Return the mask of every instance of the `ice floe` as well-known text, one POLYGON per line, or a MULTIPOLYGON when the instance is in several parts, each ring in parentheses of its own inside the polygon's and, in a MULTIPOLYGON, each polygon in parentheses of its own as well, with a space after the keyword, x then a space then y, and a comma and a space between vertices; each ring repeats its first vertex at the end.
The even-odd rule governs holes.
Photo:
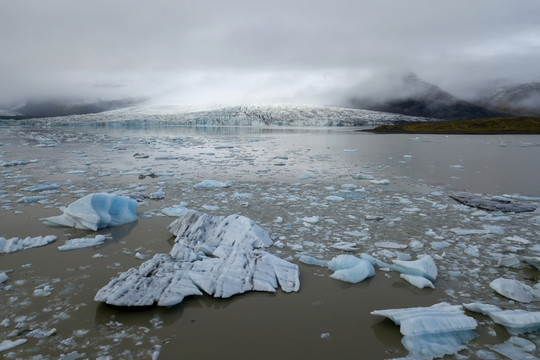
POLYGON ((203 181, 199 183, 194 185, 194 188, 199 188, 197 189, 206 188, 227 188, 231 186, 233 184, 230 182, 223 182, 215 180, 203 180, 203 181))
POLYGON ((47 236, 43 236, 20 238, 16 237, 8 239, 0 236, 0 253, 10 253, 31 248, 43 246, 55 241, 57 237, 53 235, 49 235, 47 236))
POLYGON ((488 316, 496 323, 505 327, 510 333, 515 335, 524 333, 537 331, 540 327, 540 312, 527 311, 522 309, 504 310, 494 305, 479 303, 468 303, 463 305, 467 310, 483 314, 488 316))
POLYGON ((473 331, 477 326, 476 320, 466 315, 460 305, 451 305, 447 303, 439 303, 428 307, 422 307, 395 309, 379 310, 372 311, 371 314, 386 317, 393 321, 396 325, 399 325, 401 334, 404 335, 402 342, 406 349, 410 352, 410 356, 414 358, 432 358, 455 353, 466 347, 467 343, 478 335, 473 331))
POLYGON ((94 246, 98 245, 103 244, 106 239, 105 235, 97 235, 94 237, 78 238, 66 240, 65 244, 58 247, 58 250, 63 251, 71 250, 94 246))
POLYGON ((7 281, 8 279, 8 277, 6 273, 4 272, 0 272, 0 284, 1 284, 7 281))
POLYGON ((491 211, 513 212, 517 213, 522 212, 531 212, 537 209, 533 206, 525 205, 520 203, 514 202, 509 199, 500 197, 494 197, 489 199, 472 195, 462 194, 454 194, 449 196, 458 202, 468 206, 491 211))
POLYGON ((137 214, 137 202, 127 197, 104 193, 96 193, 87 195, 80 199, 61 209, 63 213, 62 215, 50 217, 43 219, 45 224, 56 226, 65 226, 96 231, 99 229, 111 226, 117 226, 126 223, 134 222, 138 219, 137 214))
POLYGON ((152 259, 143 263, 139 268, 132 268, 112 280, 97 292, 94 300, 118 306, 139 306, 148 305, 171 306, 179 303, 188 295, 201 295, 202 291, 215 297, 228 297, 249 291, 273 291, 280 286, 285 292, 298 291, 300 286, 298 266, 261 250, 273 244, 269 234, 250 219, 239 215, 221 216, 214 216, 190 210, 169 225, 169 229, 176 237, 174 246, 169 254, 158 254, 152 259))
POLYGON ((499 294, 508 298, 521 302, 525 303, 529 303, 535 301, 540 301, 540 290, 535 289, 515 279, 498 278, 490 282, 489 286, 499 294))

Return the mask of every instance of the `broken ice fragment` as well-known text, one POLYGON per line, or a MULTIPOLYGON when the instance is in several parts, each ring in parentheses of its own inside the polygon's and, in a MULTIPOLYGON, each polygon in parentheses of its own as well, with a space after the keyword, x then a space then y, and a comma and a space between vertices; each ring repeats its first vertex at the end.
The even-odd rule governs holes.
POLYGON ((62 209, 63 213, 62 215, 50 217, 43 219, 45 224, 56 226, 65 226, 96 231, 99 229, 111 226, 116 226, 127 223, 133 222, 137 220, 137 202, 127 197, 104 193, 90 194, 72 203, 66 208, 62 209))
POLYGON ((412 356, 423 358, 441 357, 446 354, 452 354, 464 348, 466 343, 477 336, 473 331, 477 326, 476 320, 464 314, 461 306, 457 305, 451 305, 447 303, 440 303, 429 307, 423 307, 396 309, 378 310, 372 311, 371 314, 387 317, 400 326, 400 332, 404 335, 402 342, 412 356))

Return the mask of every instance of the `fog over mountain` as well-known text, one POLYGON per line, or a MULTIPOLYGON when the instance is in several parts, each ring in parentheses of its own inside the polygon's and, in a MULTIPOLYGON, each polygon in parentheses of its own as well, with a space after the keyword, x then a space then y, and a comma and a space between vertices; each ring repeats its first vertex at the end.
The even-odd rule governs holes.
POLYGON ((0 109, 7 111, 23 106, 28 101, 36 102, 70 98, 93 102, 146 96, 156 102, 191 104, 218 103, 296 103, 325 105, 335 103, 354 89, 372 89, 385 96, 385 80, 374 83, 379 74, 413 72, 426 82, 433 84, 459 98, 470 100, 487 81, 498 80, 507 85, 540 81, 540 25, 536 15, 540 13, 540 1, 511 2, 498 0, 437 2, 428 0, 394 1, 343 0, 316 2, 301 0, 262 2, 242 0, 220 1, 166 1, 153 2, 120 0, 83 2, 64 0, 0 0, 2 12, 0 47, 0 109))

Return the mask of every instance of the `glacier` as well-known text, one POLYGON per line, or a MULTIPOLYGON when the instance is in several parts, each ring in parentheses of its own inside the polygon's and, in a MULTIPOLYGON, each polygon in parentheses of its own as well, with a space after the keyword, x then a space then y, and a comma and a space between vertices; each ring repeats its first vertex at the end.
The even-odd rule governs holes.
POLYGON ((334 107, 288 104, 246 105, 192 107, 163 104, 147 104, 94 114, 77 115, 16 121, 20 124, 32 123, 32 125, 41 124, 45 126, 63 125, 102 126, 111 127, 134 126, 226 126, 371 126, 418 122, 439 121, 433 119, 366 110, 334 107))
POLYGON ((299 291, 300 283, 298 266, 262 250, 274 244, 269 234, 250 219, 240 215, 214 216, 190 210, 169 225, 169 230, 175 237, 175 242, 169 254, 158 254, 136 268, 132 268, 113 279, 96 293, 95 301, 118 306, 146 306, 150 305, 171 306, 182 302, 186 296, 207 294, 224 298, 249 291, 260 291, 275 292, 278 287, 287 292, 299 291))
POLYGON ((441 357, 447 354, 453 354, 466 347, 467 343, 478 335, 473 331, 477 326, 476 320, 466 315, 460 305, 452 305, 443 302, 427 307, 402 308, 398 309, 375 310, 371 312, 372 315, 383 316, 388 318, 396 324, 400 326, 400 331, 403 336, 402 342, 406 349, 410 352, 410 356, 414 358, 430 358, 441 357))
POLYGON ((94 193, 77 200, 66 207, 61 209, 63 214, 42 219, 46 225, 73 227, 79 229, 93 230, 94 231, 111 226, 115 226, 136 221, 138 219, 137 214, 137 202, 127 197, 104 193, 94 193))

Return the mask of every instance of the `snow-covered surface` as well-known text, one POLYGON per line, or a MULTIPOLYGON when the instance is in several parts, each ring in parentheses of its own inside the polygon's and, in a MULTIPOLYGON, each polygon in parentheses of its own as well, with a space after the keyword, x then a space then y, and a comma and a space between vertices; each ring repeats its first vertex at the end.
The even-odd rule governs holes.
POLYGON ((372 311, 371 314, 386 317, 392 320, 395 324, 400 326, 400 332, 404 336, 402 342, 409 352, 411 357, 428 358, 428 359, 458 352, 465 347, 467 342, 473 339, 477 336, 473 330, 477 328, 477 323, 475 319, 466 315, 460 305, 451 305, 447 303, 439 303, 429 307, 425 307, 394 309, 378 310, 372 311))
POLYGON ((0 237, 0 253, 10 253, 22 250, 24 250, 36 247, 44 246, 52 242, 56 241, 57 237, 54 235, 48 235, 46 236, 42 236, 21 238, 17 237, 7 239, 3 237, 0 237))
POLYGON ((215 297, 225 298, 249 291, 273 291, 280 286, 286 292, 298 291, 300 287, 298 266, 261 250, 270 246, 273 242, 268 233, 250 219, 239 215, 221 216, 214 216, 194 211, 189 211, 169 225, 169 229, 176 237, 174 246, 169 254, 158 254, 152 259, 144 263, 138 268, 132 268, 112 280, 97 292, 94 300, 120 306, 144 306, 156 304, 160 306, 169 306, 178 304, 188 295, 202 295, 202 291, 215 297))
POLYGON ((47 225, 61 226, 65 226, 96 231, 100 229, 112 226, 116 226, 127 223, 133 222, 137 220, 137 202, 127 197, 104 193, 98 193, 94 194, 90 194, 72 203, 65 208, 62 208, 63 213, 62 215, 50 217, 43 219, 47 225))

